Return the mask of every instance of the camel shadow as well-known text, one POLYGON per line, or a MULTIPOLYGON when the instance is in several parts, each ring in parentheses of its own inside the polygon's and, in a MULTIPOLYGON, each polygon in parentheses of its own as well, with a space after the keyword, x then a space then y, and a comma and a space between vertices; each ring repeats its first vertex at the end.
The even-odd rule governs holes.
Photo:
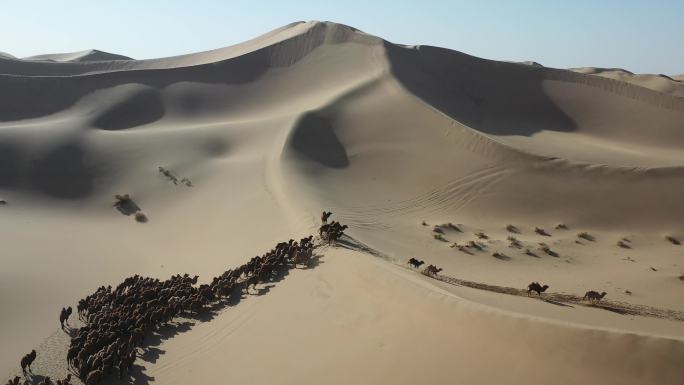
POLYGON ((34 374, 30 372, 27 372, 24 376, 24 381, 20 384, 31 385, 38 384, 42 382, 47 376, 34 374))
POLYGON ((315 268, 319 266, 324 263, 326 263, 321 259, 322 255, 318 254, 314 254, 311 258, 308 264, 303 267, 295 267, 298 269, 303 270, 307 270, 315 268))
POLYGON ((160 349, 156 347, 149 347, 143 351, 143 353, 138 355, 138 357, 144 361, 151 363, 155 363, 162 354, 166 352, 165 350, 160 349))
POLYGON ((342 248, 354 251, 357 251, 369 254, 374 256, 380 258, 390 261, 392 261, 391 257, 381 252, 346 234, 337 240, 336 245, 342 248))
POLYGON ((622 309, 608 305, 604 304, 591 304, 586 306, 601 309, 612 312, 622 315, 630 314, 634 314, 636 313, 632 312, 622 309))
POLYGON ((137 364, 134 364, 132 368, 124 378, 120 379, 115 376, 110 376, 103 381, 102 384, 109 385, 131 385, 149 385, 150 383, 155 381, 155 377, 150 376, 144 373, 145 367, 137 364))
POLYGON ((574 308, 574 306, 561 302, 555 300, 549 299, 542 299, 544 302, 555 305, 563 307, 567 307, 574 308))

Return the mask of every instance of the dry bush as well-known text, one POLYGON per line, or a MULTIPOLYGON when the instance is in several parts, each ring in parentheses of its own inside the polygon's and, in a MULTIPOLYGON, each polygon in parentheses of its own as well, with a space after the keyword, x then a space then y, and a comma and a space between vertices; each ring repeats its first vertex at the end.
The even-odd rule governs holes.
POLYGON ((539 227, 535 227, 535 233, 536 233, 543 236, 550 236, 550 234, 544 230, 545 229, 539 227))
POLYGON ((562 223, 561 223, 555 226, 556 231, 557 230, 568 230, 568 226, 562 223))
POLYGON ((448 240, 441 234, 433 234, 434 239, 439 240, 444 242, 448 242, 448 240))
POLYGON ((681 245, 681 244, 680 240, 672 236, 669 235, 665 237, 666 240, 675 245, 681 245))
POLYGON ((591 235, 587 232, 581 232, 577 234, 578 239, 579 238, 584 239, 588 241, 595 241, 595 237, 591 235))
POLYGON ((483 246, 477 242, 473 241, 469 241, 467 244, 467 247, 474 248, 478 250, 482 250, 483 248, 483 246))
POLYGON ((510 242, 509 247, 520 248, 522 248, 522 243, 518 240, 513 237, 509 237, 513 239, 509 239, 510 242))
POLYGON ((558 257, 559 255, 558 253, 552 250, 551 249, 548 245, 544 243, 540 243, 539 245, 539 249, 548 255, 555 257, 558 257))
POLYGON ((617 243, 617 246, 627 249, 631 249, 631 247, 628 243, 623 240, 619 240, 617 243))
POLYGON ((148 219, 146 215, 144 213, 140 212, 136 212, 134 218, 135 216, 135 220, 140 223, 144 223, 148 221, 148 219))
POLYGON ((484 232, 476 232, 475 235, 480 239, 489 239, 489 235, 488 237, 484 232))
POLYGON ((444 234, 444 231, 438 226, 434 226, 432 231, 436 233, 443 234, 444 234))
POLYGON ((462 231, 458 226, 453 224, 454 223, 449 222, 446 226, 453 230, 458 232, 462 232, 462 231))
POLYGON ((506 230, 512 233, 516 233, 516 234, 520 233, 520 230, 515 226, 510 224, 506 226, 506 230))
POLYGON ((492 254, 493 258, 494 257, 501 260, 510 260, 511 258, 503 253, 497 251, 492 254))

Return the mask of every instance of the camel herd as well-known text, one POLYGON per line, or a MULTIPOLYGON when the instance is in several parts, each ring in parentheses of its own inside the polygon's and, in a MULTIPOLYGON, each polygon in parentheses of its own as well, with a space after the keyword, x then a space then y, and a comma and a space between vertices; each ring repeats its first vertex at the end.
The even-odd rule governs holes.
MULTIPOLYGON (((543 285, 536 281, 531 283, 527 287, 528 297, 533 292, 537 293, 539 297, 549 288, 549 285, 543 285)), ((605 292, 600 293, 591 289, 584 294, 583 300, 587 300, 593 303, 597 303, 605 297, 607 293, 605 292)), ((429 277, 437 274, 443 270, 443 269, 431 264, 421 272, 429 277)), ((407 264, 416 269, 420 268, 425 262, 412 257, 407 262, 407 264)))
MULTIPOLYGON (((147 333, 167 324, 182 314, 196 315, 204 311, 209 305, 234 296, 240 297, 244 293, 251 294, 251 290, 259 284, 270 280, 282 270, 310 264, 314 250, 313 235, 296 241, 292 239, 277 244, 274 248, 262 255, 253 257, 248 262, 213 279, 210 284, 201 284, 197 287, 198 276, 176 275, 165 281, 136 275, 127 278, 116 287, 102 286, 92 294, 80 300, 77 306, 77 316, 86 325, 73 330, 67 355, 67 366, 87 385, 94 385, 116 371, 120 379, 132 368, 137 356, 137 347, 142 344, 147 333)), ((326 223, 332 213, 323 213, 324 223, 318 228, 322 239, 331 244, 341 237, 347 227, 336 222, 326 223)), ((24 374, 31 373, 31 365, 37 356, 34 350, 22 358, 21 365, 24 374)), ((63 329, 73 310, 69 307, 61 310, 59 320, 63 329)), ((69 385, 70 377, 59 381, 58 385, 69 385)), ((19 377, 10 381, 7 385, 18 385, 19 377)), ((45 385, 54 384, 46 376, 45 385)))

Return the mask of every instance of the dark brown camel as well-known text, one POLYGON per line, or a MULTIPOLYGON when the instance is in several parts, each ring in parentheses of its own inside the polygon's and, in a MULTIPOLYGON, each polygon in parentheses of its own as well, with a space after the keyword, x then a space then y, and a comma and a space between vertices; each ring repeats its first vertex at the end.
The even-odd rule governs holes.
POLYGON ((604 298, 607 293, 605 292, 599 293, 596 291, 591 290, 587 292, 586 292, 583 298, 583 300, 588 300, 594 302, 598 302, 604 298))
POLYGON ((439 268, 433 265, 429 265, 424 271, 425 274, 429 275, 433 275, 437 274, 443 270, 442 268, 439 268))
POLYGON ((528 296, 533 292, 537 292, 540 297, 541 293, 545 292, 549 287, 548 285, 543 285, 543 286, 537 282, 533 282, 528 285, 528 296))
POLYGON ((101 370, 97 369, 96 370, 92 370, 88 375, 85 382, 86 385, 94 385, 98 383, 103 377, 103 373, 101 370))
POLYGON ((64 328, 65 322, 68 326, 68 320, 70 316, 72 313, 72 307, 67 307, 69 308, 62 308, 59 319, 62 330, 64 328))
POLYGON ((32 350, 32 351, 24 356, 21 360, 20 365, 21 363, 22 372, 26 373, 28 371, 30 374, 31 370, 31 365, 34 361, 36 358, 37 354, 35 350, 32 350))
POLYGON ((424 261, 415 259, 416 258, 410 258, 408 262, 408 264, 415 268, 419 268, 421 265, 425 263, 424 261))
POLYGON ((322 213, 322 217, 321 217, 323 225, 324 224, 326 224, 328 219, 332 214, 332 212, 328 212, 324 211, 322 213))

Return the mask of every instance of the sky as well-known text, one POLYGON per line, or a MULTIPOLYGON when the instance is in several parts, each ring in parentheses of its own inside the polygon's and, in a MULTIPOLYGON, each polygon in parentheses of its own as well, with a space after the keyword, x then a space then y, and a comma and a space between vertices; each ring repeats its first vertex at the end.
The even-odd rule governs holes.
POLYGON ((659 73, 671 75, 684 73, 684 0, 582 0, 570 1, 548 0, 474 0, 470 1, 346 0, 329 1, 321 0, 195 0, 191 1, 169 0, 0 0, 0 51, 20 57, 49 53, 68 52, 96 49, 142 59, 170 56, 219 48, 238 43, 295 21, 324 20, 346 24, 395 43, 433 45, 452 49, 488 59, 518 61, 533 60, 550 67, 565 68, 586 66, 623 68, 638 73, 659 73))

